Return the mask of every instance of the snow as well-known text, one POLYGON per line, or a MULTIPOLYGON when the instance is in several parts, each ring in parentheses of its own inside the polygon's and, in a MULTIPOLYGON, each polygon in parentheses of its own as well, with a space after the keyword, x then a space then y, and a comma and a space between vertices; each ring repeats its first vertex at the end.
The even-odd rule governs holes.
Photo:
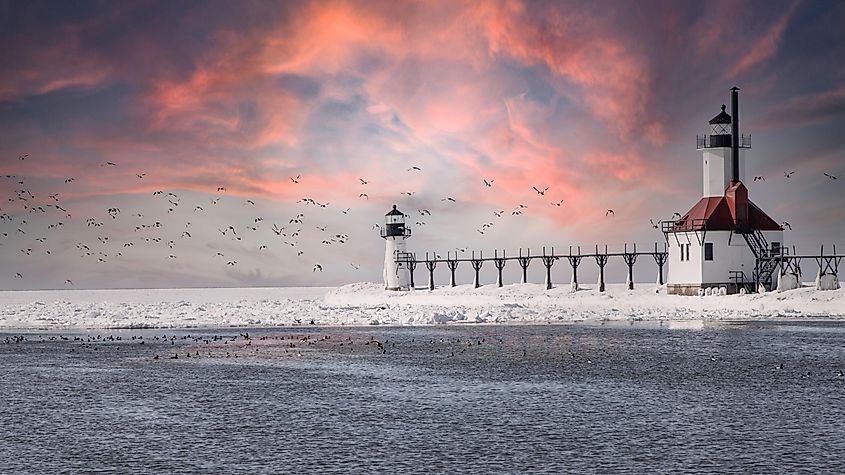
POLYGON ((644 283, 629 291, 624 284, 608 284, 606 293, 596 292, 594 286, 573 292, 570 285, 561 285, 548 291, 541 284, 518 284, 475 288, 471 285, 405 292, 384 291, 382 284, 356 283, 337 288, 290 288, 10 291, 0 292, 0 329, 137 328, 258 326, 321 325, 417 325, 483 323, 525 323, 595 321, 652 321, 685 322, 682 327, 695 328, 700 321, 793 318, 845 318, 845 288, 820 292, 811 282, 798 289, 763 294, 721 295, 717 292, 699 297, 667 295, 664 287, 644 283))

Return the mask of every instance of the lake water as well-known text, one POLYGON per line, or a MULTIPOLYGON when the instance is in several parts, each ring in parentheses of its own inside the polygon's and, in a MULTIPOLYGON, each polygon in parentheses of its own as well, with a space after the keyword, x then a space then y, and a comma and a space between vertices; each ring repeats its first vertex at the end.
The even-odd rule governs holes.
POLYGON ((845 326, 836 322, 735 324, 689 329, 650 325, 563 325, 182 330, 103 330, 69 333, 0 334, 0 457, 3 473, 112 472, 193 473, 394 472, 668 472, 687 471, 763 473, 804 471, 833 473, 845 471, 845 382, 845 326))

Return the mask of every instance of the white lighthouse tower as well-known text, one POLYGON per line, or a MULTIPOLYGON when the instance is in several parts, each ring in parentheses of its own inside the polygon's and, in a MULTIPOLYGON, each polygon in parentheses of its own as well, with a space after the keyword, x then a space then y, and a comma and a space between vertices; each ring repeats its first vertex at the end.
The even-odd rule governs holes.
POLYGON ((697 137, 697 147, 703 154, 703 191, 701 199, 684 215, 676 221, 663 221, 663 227, 669 250, 667 289, 670 294, 692 295, 724 289, 729 293, 739 292, 743 288, 756 291, 755 285, 772 286, 772 277, 783 242, 783 228, 749 199, 748 190, 743 182, 745 175, 745 152, 751 147, 750 136, 740 135, 738 90, 735 86, 731 91, 731 116, 726 112, 723 104, 719 114, 709 121, 709 134, 697 137))
POLYGON ((410 273, 407 261, 411 256, 406 250, 406 240, 411 234, 410 229, 405 226, 405 216, 394 204, 392 210, 387 213, 385 226, 381 230, 381 235, 385 240, 385 257, 383 277, 386 290, 408 290, 410 273))

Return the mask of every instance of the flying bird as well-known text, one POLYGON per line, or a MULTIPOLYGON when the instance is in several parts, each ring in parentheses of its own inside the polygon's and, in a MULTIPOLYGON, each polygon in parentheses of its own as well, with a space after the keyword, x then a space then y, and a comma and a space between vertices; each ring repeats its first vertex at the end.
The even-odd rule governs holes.
POLYGON ((608 209, 605 214, 605 216, 615 216, 615 214, 613 210, 612 209, 608 209))
POLYGON ((361 178, 359 178, 359 180, 362 186, 363 185, 367 185, 369 182, 361 178))
POLYGON ((19 159, 23 161, 24 160, 28 157, 29 157, 29 154, 24 154, 19 157, 19 159))
POLYGON ((762 176, 757 176, 753 177, 753 179, 754 182, 759 181, 765 181, 765 178, 762 176))
POLYGON ((835 180, 839 178, 835 177, 837 176, 831 175, 825 172, 823 175, 829 178, 835 180))
POLYGON ((440 200, 443 201, 448 201, 455 202, 457 201, 453 198, 451 197, 447 197, 440 200))
POLYGON ((784 177, 786 178, 790 178, 795 172, 796 171, 791 171, 789 172, 784 172, 784 177))
POLYGON ((146 175, 146 173, 142 173, 140 174, 136 174, 136 175, 139 179, 143 179, 146 175))
POLYGON ((494 180, 489 180, 483 179, 484 184, 488 187, 492 187, 494 180))
POLYGON ((792 226, 787 222, 783 222, 781 226, 790 230, 792 230, 792 226))
POLYGON ((323 269, 321 265, 319 264, 315 264, 312 271, 313 272, 320 271, 321 273, 323 269))
POLYGON ((655 229, 658 229, 659 225, 652 220, 654 219, 649 219, 650 222, 652 227, 655 229))
POLYGON ((221 186, 222 187, 217 187, 217 192, 225 192, 226 190, 226 188, 221 186))
POLYGON ((359 194, 359 197, 364 197, 362 198, 368 199, 368 195, 366 193, 363 193, 359 194))
POLYGON ((413 171, 411 170, 421 171, 421 168, 417 166, 413 166, 409 168, 408 167, 407 171, 413 171))
POLYGON ((561 200, 557 202, 552 202, 551 205, 559 207, 561 207, 564 201, 565 200, 561 200))
POLYGON ((290 179, 294 184, 298 184, 301 175, 297 175, 296 177, 289 177, 290 179))
POLYGON ((533 187, 532 185, 532 187, 539 195, 544 196, 546 191, 548 191, 549 187, 546 187, 542 190, 541 190, 536 187, 533 187))

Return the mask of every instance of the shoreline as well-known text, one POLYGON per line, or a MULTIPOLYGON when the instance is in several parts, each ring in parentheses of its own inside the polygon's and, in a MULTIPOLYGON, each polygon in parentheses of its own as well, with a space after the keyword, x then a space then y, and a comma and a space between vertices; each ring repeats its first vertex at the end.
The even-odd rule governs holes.
POLYGON ((631 292, 622 284, 608 284, 606 293, 599 293, 587 286, 574 294, 567 283, 548 291, 540 284, 510 284, 500 288, 490 285, 478 288, 468 285, 401 292, 384 291, 381 284, 357 283, 335 288, 289 288, 122 290, 5 291, 0 293, 0 331, 37 330, 111 329, 115 330, 351 327, 427 325, 506 324, 563 324, 593 322, 713 322, 845 320, 845 289, 821 291, 806 287, 788 291, 741 295, 697 297, 666 295, 665 288, 654 284, 639 284, 631 292))

